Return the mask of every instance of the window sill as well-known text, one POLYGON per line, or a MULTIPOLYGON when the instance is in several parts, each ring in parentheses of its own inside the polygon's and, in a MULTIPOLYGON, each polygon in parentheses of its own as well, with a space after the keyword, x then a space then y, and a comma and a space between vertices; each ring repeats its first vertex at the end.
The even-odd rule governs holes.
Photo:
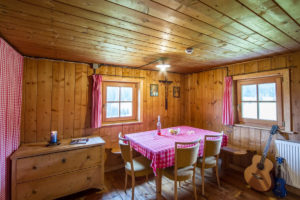
POLYGON ((140 124, 144 123, 141 121, 128 121, 124 122, 110 122, 102 123, 102 126, 100 127, 114 126, 129 125, 140 124))
MULTIPOLYGON (((252 125, 254 124, 234 124, 234 127, 238 127, 251 128, 255 129, 264 130, 270 131, 271 130, 271 126, 254 125, 252 125)), ((283 129, 279 130, 284 133, 293 134, 296 132, 290 131, 286 131, 283 129)))

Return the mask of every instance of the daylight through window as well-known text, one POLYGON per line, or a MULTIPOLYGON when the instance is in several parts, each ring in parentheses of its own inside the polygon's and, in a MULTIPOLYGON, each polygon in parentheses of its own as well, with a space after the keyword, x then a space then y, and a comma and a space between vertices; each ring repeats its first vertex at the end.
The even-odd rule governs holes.
POLYGON ((269 77, 267 78, 254 79, 246 80, 242 80, 238 81, 238 99, 239 121, 242 122, 260 124, 273 124, 276 122, 281 126, 282 120, 281 83, 281 77, 269 77))
POLYGON ((103 83, 103 97, 104 113, 103 111, 104 116, 103 117, 104 121, 117 121, 132 120, 136 119, 137 114, 137 88, 135 83, 108 82, 103 83))

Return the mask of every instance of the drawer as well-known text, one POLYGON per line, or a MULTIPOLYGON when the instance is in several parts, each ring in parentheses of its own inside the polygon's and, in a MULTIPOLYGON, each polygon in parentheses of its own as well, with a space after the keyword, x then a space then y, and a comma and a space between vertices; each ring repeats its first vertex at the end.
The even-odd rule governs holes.
POLYGON ((61 152, 30 157, 19 159, 18 158, 16 167, 17 175, 17 183, 28 181, 60 174, 69 171, 81 169, 101 164, 102 156, 102 146, 97 146, 93 147, 61 152))
POLYGON ((23 200, 39 200, 54 199, 60 197, 78 192, 90 188, 96 188, 103 189, 103 186, 100 181, 101 179, 101 166, 97 166, 99 167, 94 167, 72 172, 73 173, 68 173, 37 180, 24 183, 17 184, 16 196, 17 195, 16 199, 23 200))

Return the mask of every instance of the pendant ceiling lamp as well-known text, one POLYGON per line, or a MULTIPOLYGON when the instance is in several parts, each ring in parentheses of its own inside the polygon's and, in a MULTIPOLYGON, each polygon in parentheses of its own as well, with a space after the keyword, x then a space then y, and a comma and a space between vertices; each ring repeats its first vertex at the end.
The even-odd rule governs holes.
POLYGON ((165 70, 171 66, 169 64, 165 64, 164 62, 165 58, 161 58, 160 61, 161 59, 161 64, 156 65, 156 67, 160 69, 160 71, 167 71, 165 70))

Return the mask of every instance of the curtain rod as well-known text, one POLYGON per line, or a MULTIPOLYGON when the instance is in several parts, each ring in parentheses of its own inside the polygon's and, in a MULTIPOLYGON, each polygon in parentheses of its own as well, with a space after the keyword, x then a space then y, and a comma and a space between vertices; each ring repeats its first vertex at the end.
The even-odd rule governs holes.
POLYGON ((276 69, 265 70, 253 72, 243 73, 234 75, 230 75, 233 76, 246 75, 255 73, 266 72, 279 70, 284 69, 297 68, 297 66, 286 66, 288 67, 274 68, 276 69))
POLYGON ((110 76, 117 77, 130 78, 134 78, 145 79, 145 77, 130 76, 115 75, 105 74, 98 74, 94 73, 94 74, 87 76, 89 77, 95 75, 97 75, 110 76))
MULTIPOLYGON (((264 70, 260 71, 252 72, 237 74, 236 75, 243 75, 249 74, 262 72, 273 71, 283 69, 297 68, 297 66, 286 66, 288 67, 274 68, 276 69, 264 70)), ((219 67, 211 68, 203 70, 197 72, 189 73, 190 74, 199 73, 209 71, 220 69, 226 69, 227 71, 227 77, 228 75, 228 66, 223 66, 219 67)), ((231 76, 235 76, 235 75, 231 75, 231 76)), ((189 74, 184 74, 187 75, 189 74)))

